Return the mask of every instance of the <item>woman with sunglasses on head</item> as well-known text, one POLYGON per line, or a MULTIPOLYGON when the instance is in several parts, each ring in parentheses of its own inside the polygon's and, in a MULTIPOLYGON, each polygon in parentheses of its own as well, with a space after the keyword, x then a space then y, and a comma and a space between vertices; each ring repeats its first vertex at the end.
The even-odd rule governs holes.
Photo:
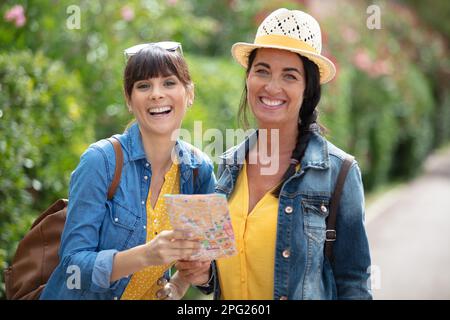
MULTIPOLYGON (((312 16, 297 10, 278 9, 270 14, 259 27, 254 43, 236 43, 232 48, 232 54, 239 64, 246 68, 246 83, 239 112, 245 115, 249 105, 259 130, 241 144, 226 152, 217 173, 218 181, 215 191, 228 196, 231 218, 237 244, 238 254, 229 258, 219 259, 215 265, 215 299, 371 299, 369 288, 369 275, 370 258, 368 242, 363 222, 364 216, 364 196, 360 170, 356 161, 325 139, 320 132, 320 127, 317 123, 317 108, 321 93, 321 85, 331 80, 335 74, 335 68, 332 62, 321 54, 321 36, 319 24, 312 16), (335 226, 328 230, 333 195, 338 180, 344 182, 338 207, 335 226), (345 180, 337 179, 343 163, 349 164, 345 180), (270 173, 264 162, 268 157, 276 165, 270 173), (271 154, 265 155, 263 150, 277 150, 271 154)), ((187 274, 196 269, 184 261, 178 270, 187 274)))
MULTIPOLYGON (((172 230, 163 198, 163 194, 205 194, 214 192, 215 179, 211 160, 204 154, 189 144, 178 139, 175 132, 180 127, 187 108, 192 105, 194 98, 194 88, 179 42, 161 42, 136 46, 126 50, 127 62, 124 73, 124 91, 128 109, 136 119, 123 134, 113 136, 120 142, 123 153, 123 163, 120 181, 113 197, 109 200, 108 193, 116 167, 116 158, 113 144, 106 140, 97 141, 86 150, 71 177, 67 218, 60 246, 60 263, 52 274, 40 298, 45 299, 156 299, 181 298, 190 285, 176 273, 171 279, 168 271, 177 260, 188 259, 200 249, 200 243, 185 231, 172 230)), ((188 276, 196 286, 208 281, 209 262, 195 262, 200 274, 188 276)))

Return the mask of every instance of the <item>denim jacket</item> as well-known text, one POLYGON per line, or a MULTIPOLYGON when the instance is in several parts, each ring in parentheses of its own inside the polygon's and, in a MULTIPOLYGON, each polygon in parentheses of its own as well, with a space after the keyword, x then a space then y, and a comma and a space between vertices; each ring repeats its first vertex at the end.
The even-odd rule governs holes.
MULTIPOLYGON (((104 139, 91 145, 83 154, 79 164, 71 176, 67 217, 59 251, 60 263, 52 274, 40 298, 45 299, 119 299, 124 291, 131 277, 126 277, 110 283, 114 255, 119 252, 145 243, 147 231, 146 203, 152 174, 151 164, 147 162, 138 125, 136 122, 121 135, 114 135, 120 141, 124 156, 124 161, 120 183, 112 200, 107 200, 107 191, 112 181, 115 168, 115 154, 112 144, 104 139)), ((186 194, 213 193, 216 180, 213 171, 213 164, 207 156, 187 143, 178 139, 174 147, 180 167, 180 192, 186 194), (194 180, 193 169, 198 167, 198 175, 194 180)))
MULTIPOLYGON (((364 226, 364 194, 360 170, 355 160, 346 179, 337 216, 337 238, 334 244, 333 253, 334 258, 332 264, 324 255, 326 220, 329 210, 323 210, 322 205, 329 209, 330 198, 335 185, 340 167, 345 157, 345 153, 329 142, 316 130, 314 130, 301 163, 301 169, 284 183, 279 198, 274 268, 274 286, 273 299, 371 299, 369 267, 371 263, 368 242, 364 226), (291 252, 288 256, 282 252, 291 252)), ((257 136, 255 132, 243 142, 224 153, 221 157, 223 161, 217 172, 218 182, 216 186, 216 192, 224 194, 229 198, 232 193, 246 155, 257 140, 257 136)), ((220 298, 217 267, 214 263, 214 299, 220 298)))

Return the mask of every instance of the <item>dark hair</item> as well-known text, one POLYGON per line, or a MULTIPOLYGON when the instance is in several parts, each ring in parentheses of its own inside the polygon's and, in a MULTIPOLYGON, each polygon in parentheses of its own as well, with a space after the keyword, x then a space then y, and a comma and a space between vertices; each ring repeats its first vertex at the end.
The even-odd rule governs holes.
MULTIPOLYGON (((303 101, 299 112, 298 133, 295 149, 293 150, 291 158, 296 159, 300 164, 311 136, 310 125, 317 122, 317 118, 318 114, 316 108, 320 100, 321 94, 320 77, 320 73, 317 65, 305 57, 298 55, 303 63, 305 75, 305 90, 303 96, 303 101)), ((247 88, 245 84, 241 99, 238 114, 240 121, 244 128, 248 128, 248 124, 247 111, 248 107, 247 94, 247 88)), ((277 188, 271 193, 277 197, 278 197, 284 182, 295 173, 296 165, 295 163, 291 163, 284 174, 281 182, 277 188)), ((248 65, 246 75, 248 76, 258 49, 254 49, 250 54, 248 60, 248 65)))
POLYGON ((131 96, 134 83, 138 81, 161 76, 166 77, 171 75, 175 75, 182 82, 185 87, 192 85, 192 82, 187 64, 183 56, 178 52, 172 52, 156 46, 150 46, 142 50, 128 59, 127 64, 124 71, 123 84, 125 96, 129 99, 131 96))

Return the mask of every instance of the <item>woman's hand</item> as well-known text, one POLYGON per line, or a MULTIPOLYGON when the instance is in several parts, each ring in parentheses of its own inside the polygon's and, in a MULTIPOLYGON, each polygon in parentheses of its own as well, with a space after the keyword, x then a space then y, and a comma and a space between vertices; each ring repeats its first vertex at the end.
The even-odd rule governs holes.
POLYGON ((201 248, 201 243, 192 236, 188 231, 163 231, 148 243, 126 250, 117 253, 114 257, 110 281, 112 283, 126 276, 128 276, 149 266, 154 265, 164 265, 171 264, 177 260, 188 259, 199 252, 201 248))
POLYGON ((180 260, 188 259, 199 252, 201 248, 201 244, 198 240, 194 239, 191 233, 189 232, 177 230, 173 230, 169 231, 163 231, 145 245, 146 257, 146 265, 162 265, 169 264, 175 261, 180 260))
POLYGON ((211 261, 193 261, 179 260, 175 265, 176 268, 182 279, 187 282, 199 286, 206 285, 211 275, 210 264, 211 266, 211 261))

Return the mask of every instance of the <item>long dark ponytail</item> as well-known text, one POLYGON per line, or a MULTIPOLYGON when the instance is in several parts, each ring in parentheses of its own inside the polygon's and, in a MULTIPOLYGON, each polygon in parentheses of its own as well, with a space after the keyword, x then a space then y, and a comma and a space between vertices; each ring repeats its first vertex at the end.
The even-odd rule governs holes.
MULTIPOLYGON (((299 55, 299 57, 303 63, 305 75, 305 82, 306 82, 302 105, 299 112, 298 131, 296 146, 292 153, 290 165, 284 174, 281 182, 273 192, 276 197, 278 197, 284 182, 296 172, 296 167, 301 161, 309 142, 311 136, 310 125, 316 122, 318 114, 316 108, 320 100, 321 95, 320 76, 319 70, 316 64, 304 57, 299 55)), ((248 127, 247 110, 247 87, 244 85, 244 91, 241 100, 238 115, 242 125, 246 128, 248 127)), ((256 55, 257 49, 254 49, 249 56, 247 72, 247 77, 251 68, 256 55)))

